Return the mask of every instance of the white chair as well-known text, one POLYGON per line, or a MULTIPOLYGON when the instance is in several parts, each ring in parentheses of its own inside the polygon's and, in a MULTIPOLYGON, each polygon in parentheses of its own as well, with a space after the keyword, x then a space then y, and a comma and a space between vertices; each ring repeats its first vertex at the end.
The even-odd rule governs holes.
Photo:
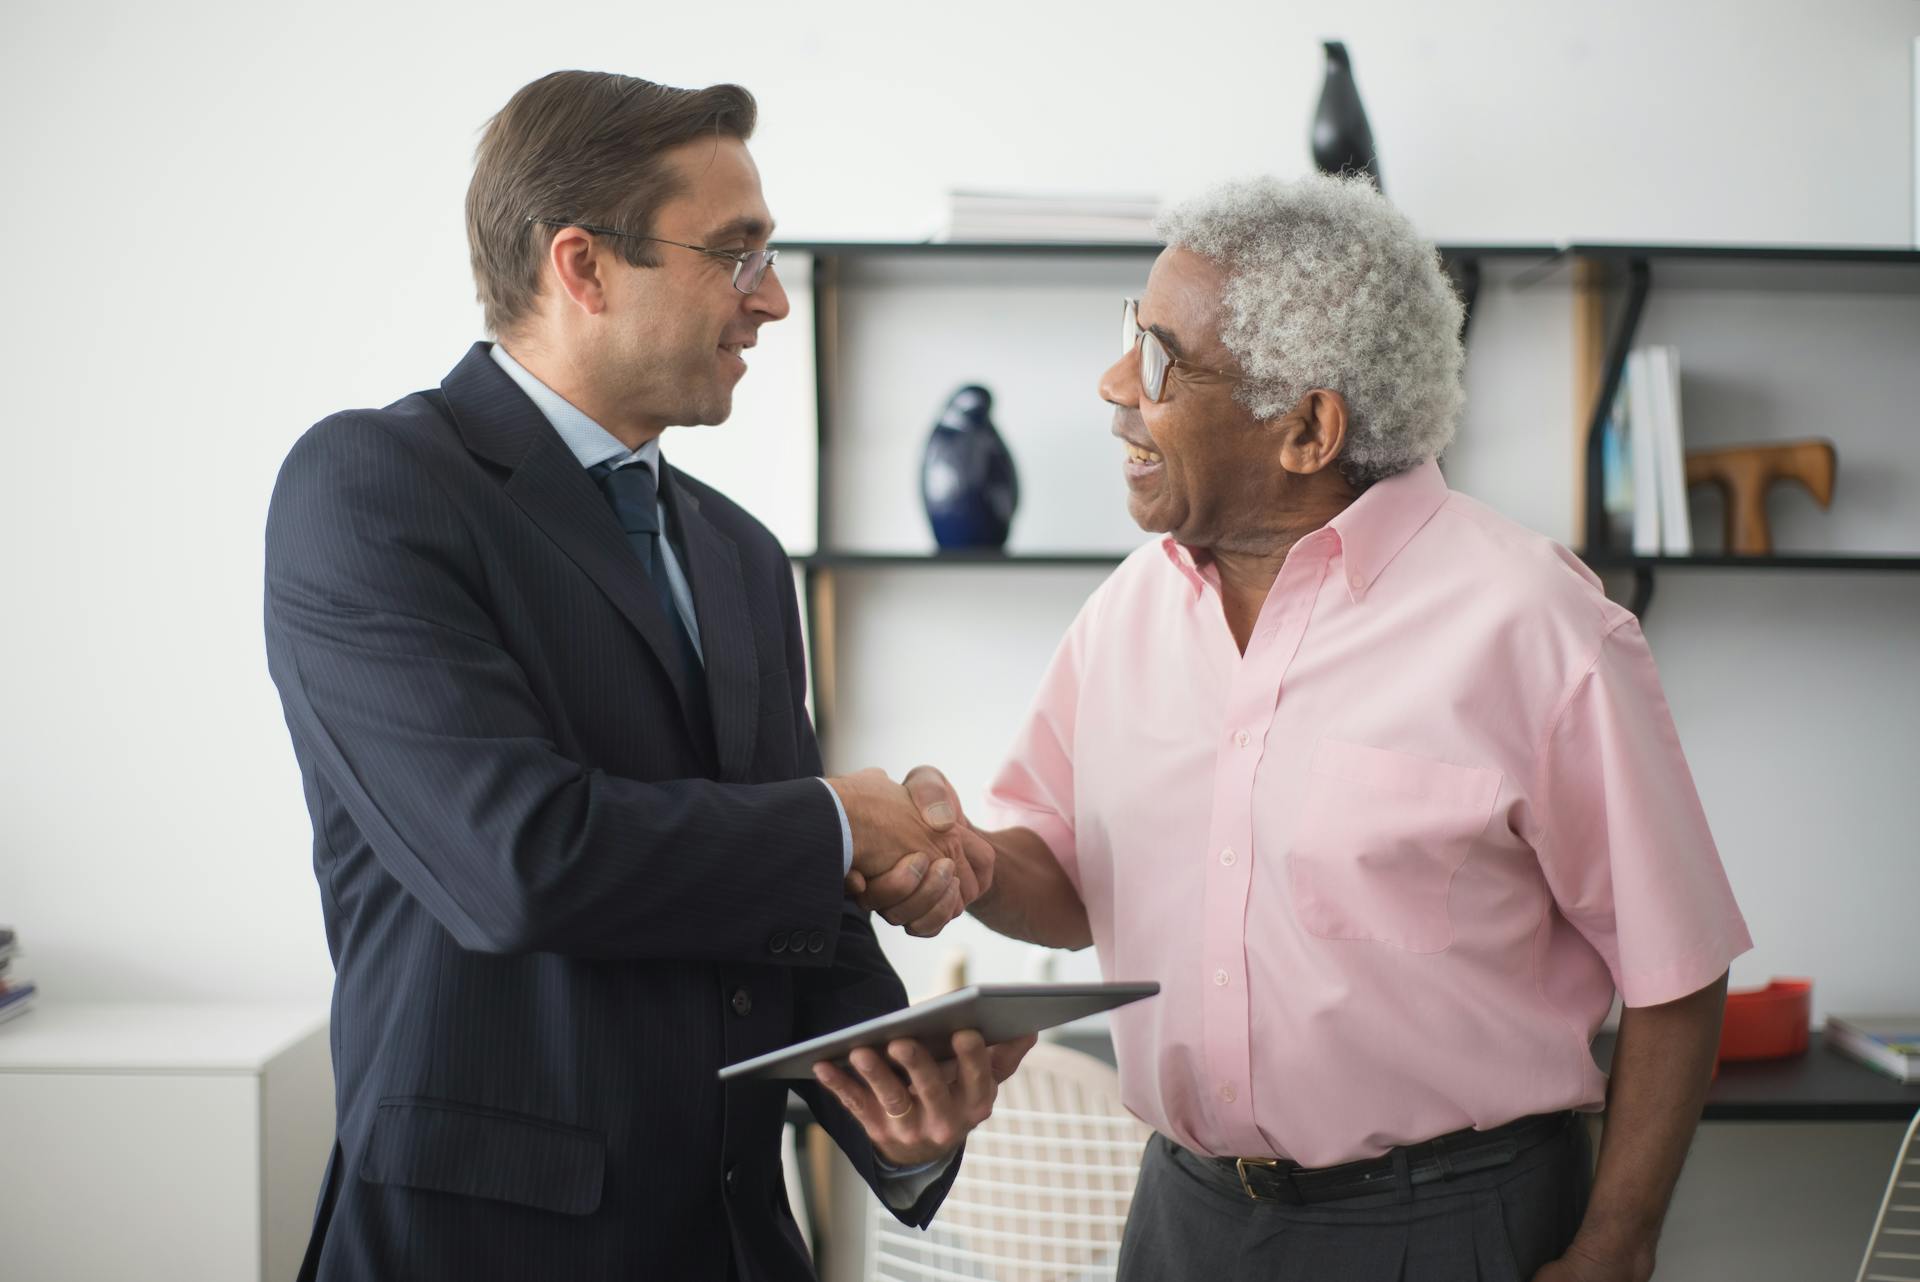
POLYGON ((1856 1282, 1920 1282, 1920 1149, 1916 1149, 1916 1134, 1920 1134, 1920 1113, 1916 1113, 1896 1155, 1890 1178, 1856 1282))
POLYGON ((1074 1282, 1114 1278, 1118 1248, 1149 1129, 1120 1106, 1118 1074, 1100 1059, 1046 1042, 1032 1049, 1015 1075, 1001 1086, 992 1117, 969 1137, 963 1165, 932 1226, 922 1233, 879 1213, 869 1217, 865 1256, 869 1282, 938 1282, 989 1279, 999 1282, 1074 1282))

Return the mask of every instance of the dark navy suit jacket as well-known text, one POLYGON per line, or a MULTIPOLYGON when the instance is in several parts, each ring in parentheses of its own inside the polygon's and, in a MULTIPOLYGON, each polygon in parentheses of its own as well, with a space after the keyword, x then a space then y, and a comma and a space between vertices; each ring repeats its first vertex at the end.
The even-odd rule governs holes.
MULTIPOLYGON (((724 1064, 906 1004, 864 913, 842 897, 842 835, 804 703, 805 667, 790 562, 772 535, 720 493, 666 467, 661 484, 693 593, 706 662, 704 702, 675 658, 675 634, 603 496, 534 405, 478 344, 436 390, 321 421, 290 452, 275 487, 266 533, 266 639, 315 830, 313 857, 336 976, 331 1037, 338 1109, 337 1140, 307 1266, 320 1279, 800 1279, 812 1276, 784 1191, 779 1156, 786 1086, 717 1082, 724 1064)), ((860 1127, 815 1083, 801 1092, 864 1177, 875 1181, 874 1154, 860 1127)), ((901 1219, 924 1226, 951 1182, 957 1163, 901 1219)))

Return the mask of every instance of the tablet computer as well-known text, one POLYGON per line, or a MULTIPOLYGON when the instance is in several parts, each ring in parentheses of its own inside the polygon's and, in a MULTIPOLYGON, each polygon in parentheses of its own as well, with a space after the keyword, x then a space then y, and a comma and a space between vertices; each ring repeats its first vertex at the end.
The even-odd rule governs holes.
POLYGON ((989 984, 971 985, 876 1018, 724 1067, 718 1075, 724 1081, 746 1078, 813 1080, 812 1065, 822 1059, 843 1063, 852 1049, 862 1046, 881 1048, 898 1037, 920 1038, 939 1059, 951 1059, 950 1037, 956 1032, 976 1028, 989 1044, 1011 1040, 1157 994, 1160 986, 1154 982, 1072 984, 989 984))

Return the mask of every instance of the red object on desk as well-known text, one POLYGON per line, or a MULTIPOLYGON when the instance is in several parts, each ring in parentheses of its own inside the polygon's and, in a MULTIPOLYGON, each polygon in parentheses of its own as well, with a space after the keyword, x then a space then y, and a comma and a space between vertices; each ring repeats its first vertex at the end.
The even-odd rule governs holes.
POLYGON ((1728 992, 1718 1057, 1719 1062, 1784 1058, 1804 1053, 1809 1045, 1811 980, 1774 978, 1765 988, 1728 992))

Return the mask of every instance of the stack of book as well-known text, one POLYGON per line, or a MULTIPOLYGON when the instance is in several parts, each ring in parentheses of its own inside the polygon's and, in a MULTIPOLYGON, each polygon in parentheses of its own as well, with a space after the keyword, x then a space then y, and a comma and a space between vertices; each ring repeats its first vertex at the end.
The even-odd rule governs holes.
POLYGON ((1854 1016, 1828 1015, 1825 1037, 1830 1045, 1904 1083, 1920 1083, 1920 1016, 1854 1016))
POLYGON ((1152 224, 1160 203, 1154 197, 1127 195, 1013 193, 958 190, 950 191, 946 228, 932 239, 961 242, 1088 241, 1141 242, 1153 240, 1152 224))
POLYGON ((34 983, 19 972, 16 962, 19 952, 15 930, 0 926, 0 1024, 25 1012, 33 1003, 37 989, 34 983))
POLYGON ((1688 556, 1693 552, 1685 470, 1678 356, 1672 347, 1654 346, 1631 351, 1605 439, 1603 491, 1612 536, 1642 556, 1688 556))

